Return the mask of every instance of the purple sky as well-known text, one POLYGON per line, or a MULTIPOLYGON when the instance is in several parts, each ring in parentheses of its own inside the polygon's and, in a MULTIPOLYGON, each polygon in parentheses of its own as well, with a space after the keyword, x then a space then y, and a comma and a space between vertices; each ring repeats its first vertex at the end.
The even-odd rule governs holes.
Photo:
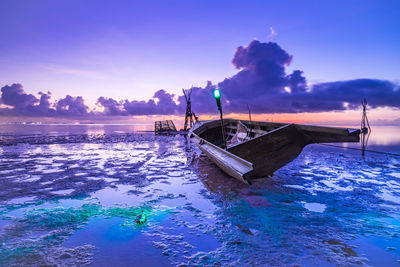
MULTIPOLYGON (((312 89, 314 84, 319 84, 319 90, 330 81, 328 90, 337 90, 339 85, 347 87, 349 79, 356 88, 349 95, 365 94, 371 98, 378 97, 379 106, 397 107, 389 101, 397 101, 400 64, 400 1, 394 1, 170 1, 25 1, 1 0, 0 5, 0 88, 15 83, 21 84, 27 95, 34 94, 38 101, 22 103, 43 106, 25 109, 26 115, 43 112, 46 102, 39 102, 38 92, 51 92, 51 102, 64 98, 50 109, 61 110, 73 103, 72 114, 79 115, 83 110, 78 96, 82 96, 87 106, 94 107, 98 99, 130 100, 122 104, 124 113, 137 108, 140 100, 148 101, 158 90, 163 89, 166 106, 171 107, 168 98, 169 94, 181 95, 181 88, 188 88, 192 85, 204 88, 209 80, 215 85, 225 85, 228 99, 234 100, 241 97, 238 92, 249 90, 253 93, 259 92, 267 101, 272 92, 279 93, 295 70, 301 70, 308 84, 307 90, 312 89), (275 67, 264 63, 270 61, 270 57, 263 61, 264 67, 255 66, 264 73, 259 76, 257 71, 248 75, 251 84, 242 81, 246 66, 232 65, 237 46, 247 47, 253 39, 258 39, 261 43, 276 42, 285 53, 292 57, 289 65, 283 64, 285 78, 278 87, 271 88, 271 80, 263 74, 271 72, 275 67), (223 82, 226 78, 233 80, 242 78, 237 89, 223 82), (261 77, 266 83, 255 83, 257 77, 261 77), (394 98, 389 94, 391 89, 394 93, 394 98), (370 93, 371 88, 377 89, 370 93)), ((292 103, 290 107, 282 111, 260 109, 260 112, 284 112, 319 111, 304 93, 299 103, 293 105, 293 100, 283 99, 279 95, 279 100, 292 103)), ((339 103, 357 101, 353 99, 338 98, 339 103)), ((332 110, 340 110, 337 103, 332 103, 332 110)), ((10 106, 22 110, 22 104, 10 106)), ((323 93, 328 100, 334 93, 327 94, 323 93)), ((243 97, 250 99, 250 93, 243 97)))

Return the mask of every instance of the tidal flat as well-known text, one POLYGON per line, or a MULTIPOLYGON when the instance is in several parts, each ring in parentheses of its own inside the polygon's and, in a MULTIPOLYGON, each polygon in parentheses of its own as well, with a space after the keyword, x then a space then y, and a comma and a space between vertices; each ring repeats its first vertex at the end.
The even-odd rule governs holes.
MULTIPOLYGON (((400 259, 400 157, 388 154, 366 152, 364 158, 360 151, 320 145, 308 145, 298 158, 278 171, 271 177, 255 180, 250 187, 226 175, 183 136, 156 136, 152 133, 139 131, 152 129, 150 125, 0 125, 0 266, 150 266, 352 266, 398 266, 400 259)), ((373 130, 368 149, 400 155, 400 126, 376 127, 373 130)), ((359 144, 342 144, 358 149, 359 144)))

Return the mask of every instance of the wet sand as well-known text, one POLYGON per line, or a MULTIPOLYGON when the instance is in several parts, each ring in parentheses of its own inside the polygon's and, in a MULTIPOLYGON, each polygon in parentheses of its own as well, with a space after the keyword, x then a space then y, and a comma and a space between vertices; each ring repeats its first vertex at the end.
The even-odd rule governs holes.
MULTIPOLYGON (((21 128, 0 129, 0 261, 3 266, 71 265, 109 266, 118 262, 118 266, 233 266, 294 265, 309 266, 350 265, 397 266, 400 259, 400 158, 379 154, 368 154, 363 158, 360 152, 316 145, 308 146, 297 159, 268 178, 256 180, 250 187, 241 183, 223 173, 182 136, 155 136, 150 133, 138 133, 130 126, 91 126, 80 128, 58 126, 38 127, 28 135, 21 128)), ((399 143, 372 143, 373 148, 399 152, 399 143)))

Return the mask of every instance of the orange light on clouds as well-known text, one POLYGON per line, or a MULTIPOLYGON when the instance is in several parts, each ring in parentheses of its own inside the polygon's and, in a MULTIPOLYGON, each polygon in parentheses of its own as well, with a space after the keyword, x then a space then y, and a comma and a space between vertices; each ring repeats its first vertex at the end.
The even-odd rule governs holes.
MULTIPOLYGON (((313 124, 336 125, 352 125, 355 127, 360 124, 361 116, 361 109, 357 110, 350 110, 334 112, 304 113, 293 113, 271 114, 251 114, 252 120, 259 121, 284 122, 303 124, 313 124)), ((400 110, 396 110, 388 108, 379 108, 375 109, 367 110, 368 117, 371 123, 380 124, 389 124, 393 121, 400 118, 400 110)), ((224 118, 231 118, 247 120, 249 119, 248 114, 239 114, 234 113, 230 114, 226 114, 224 118)), ((209 120, 218 119, 217 111, 215 115, 204 115, 200 116, 200 119, 205 120, 209 120)))
MULTIPOLYGON (((261 114, 251 114, 252 120, 257 121, 284 122, 290 123, 322 125, 340 125, 352 127, 359 127, 361 116, 361 108, 357 110, 350 110, 334 112, 304 113, 261 114)), ((173 120, 178 129, 183 128, 184 122, 184 114, 180 115, 156 115, 134 116, 101 116, 89 115, 84 118, 75 118, 77 119, 57 117, 52 118, 38 117, 16 117, 12 116, 0 117, 0 123, 5 123, 26 121, 41 122, 46 123, 59 122, 63 123, 70 122, 97 123, 112 124, 116 123, 131 124, 145 124, 152 125, 155 121, 162 120, 173 120)), ((369 120, 372 125, 377 125, 400 124, 400 110, 388 108, 376 108, 367 111, 369 120)), ((249 114, 231 113, 223 115, 226 118, 249 120, 249 114)), ((212 120, 219 119, 219 114, 216 110, 214 115, 205 115, 197 114, 200 120, 212 120)))

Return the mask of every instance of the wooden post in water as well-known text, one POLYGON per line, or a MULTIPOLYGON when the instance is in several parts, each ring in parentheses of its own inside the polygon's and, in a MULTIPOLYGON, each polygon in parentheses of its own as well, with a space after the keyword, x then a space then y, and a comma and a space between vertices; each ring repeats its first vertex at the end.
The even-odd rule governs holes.
POLYGON ((371 131, 371 129, 367 116, 366 107, 367 109, 367 100, 364 98, 361 102, 363 110, 361 124, 361 137, 362 155, 364 158, 365 154, 365 149, 367 145, 371 131))

